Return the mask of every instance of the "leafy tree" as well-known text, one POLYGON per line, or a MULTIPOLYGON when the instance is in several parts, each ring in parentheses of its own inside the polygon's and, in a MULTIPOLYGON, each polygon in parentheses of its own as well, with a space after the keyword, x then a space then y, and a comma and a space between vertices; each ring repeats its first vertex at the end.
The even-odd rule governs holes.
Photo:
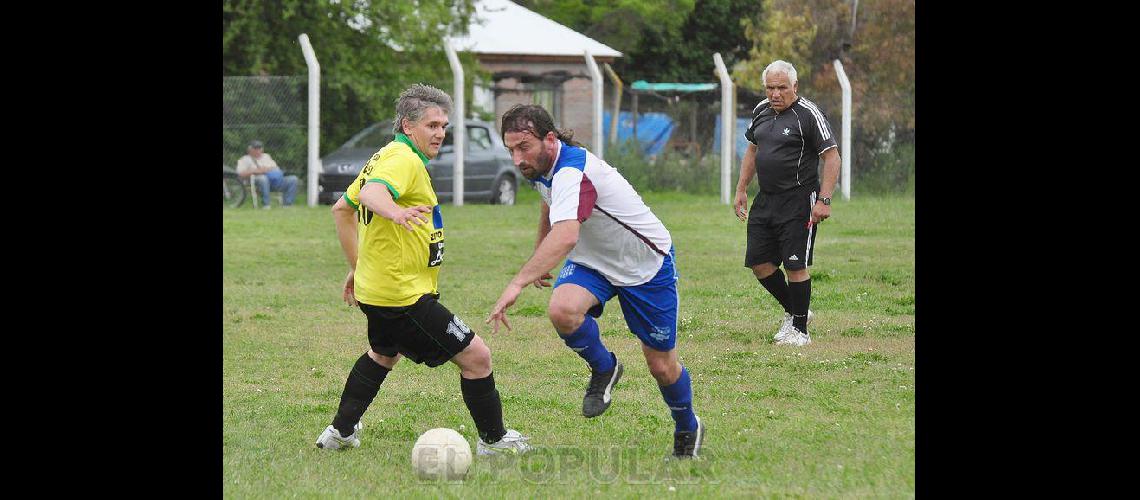
MULTIPOLYGON (((394 115, 392 104, 401 90, 411 83, 429 83, 450 92, 452 75, 442 44, 445 34, 465 32, 474 11, 472 0, 419 0, 414 2, 310 0, 224 0, 223 8, 223 76, 261 75, 307 75, 307 67, 297 38, 302 33, 308 33, 321 68, 321 155, 330 152, 366 125, 394 115)), ((477 75, 472 54, 460 53, 468 85, 477 75)))
MULTIPOLYGON (((780 59, 791 61, 811 61, 811 44, 816 38, 817 28, 809 18, 810 14, 790 13, 780 10, 773 10, 758 23, 750 19, 744 19, 745 36, 757 43, 749 51, 749 58, 740 62, 732 71, 735 83, 740 86, 752 89, 763 89, 762 70, 772 61, 780 59)), ((812 66, 792 63, 797 66, 798 79, 810 82, 812 66)))
POLYGON ((519 4, 624 53, 636 50, 646 42, 646 34, 653 31, 668 32, 678 31, 687 16, 693 9, 695 0, 521 0, 519 4))
POLYGON ((755 0, 621 0, 617 2, 584 0, 527 0, 518 2, 524 6, 622 52, 623 56, 614 63, 614 68, 625 81, 645 80, 655 82, 716 82, 713 70, 712 53, 720 52, 729 67, 746 56, 751 43, 745 35, 741 20, 757 17, 759 13, 755 0))
POLYGON ((734 80, 742 89, 762 93, 761 71, 772 61, 783 58, 797 68, 800 92, 820 104, 828 113, 837 130, 841 116, 841 91, 832 61, 840 59, 852 85, 852 155, 853 175, 876 179, 886 186, 900 187, 908 182, 914 171, 915 21, 915 0, 881 0, 861 3, 858 7, 855 31, 851 32, 851 2, 847 0, 763 0, 764 17, 758 21, 745 21, 747 37, 752 43, 748 59, 737 64, 733 70, 734 80), (843 50, 844 43, 850 43, 850 50, 843 50))

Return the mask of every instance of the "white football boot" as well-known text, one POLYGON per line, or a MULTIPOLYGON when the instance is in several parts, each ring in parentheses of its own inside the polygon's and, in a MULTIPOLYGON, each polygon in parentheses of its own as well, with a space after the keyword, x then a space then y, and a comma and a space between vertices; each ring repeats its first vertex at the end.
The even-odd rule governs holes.
POLYGON ((498 442, 487 444, 480 438, 477 442, 477 455, 521 454, 533 449, 533 447, 527 443, 528 437, 522 435, 517 431, 509 428, 505 434, 498 442))
MULTIPOLYGON (((772 339, 778 344, 783 343, 781 342, 789 333, 793 326, 793 315, 785 311, 784 315, 784 319, 779 330, 772 339)), ((807 316, 807 324, 810 324, 815 314, 809 309, 807 316)))
POLYGON ((354 427, 354 432, 350 435, 346 437, 342 437, 339 431, 330 423, 318 438, 316 442, 317 447, 323 449, 346 449, 349 447, 360 447, 359 431, 363 427, 359 421, 354 427))
POLYGON ((794 327, 792 327, 787 335, 780 341, 775 343, 779 345, 784 345, 803 346, 811 343, 810 334, 800 331, 794 327))

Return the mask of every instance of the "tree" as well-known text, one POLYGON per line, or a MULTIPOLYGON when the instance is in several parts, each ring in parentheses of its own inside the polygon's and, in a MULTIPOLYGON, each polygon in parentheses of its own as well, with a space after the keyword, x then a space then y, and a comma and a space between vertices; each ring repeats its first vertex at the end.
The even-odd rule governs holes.
POLYGON ((822 106, 838 129, 841 113, 841 91, 833 63, 836 58, 841 60, 852 85, 853 128, 852 155, 853 174, 866 177, 877 176, 878 180, 896 187, 907 182, 913 173, 915 70, 915 0, 880 0, 859 4, 855 30, 851 33, 851 2, 847 0, 763 0, 764 17, 758 22, 746 21, 746 34, 752 45, 748 59, 733 67, 734 80, 741 88, 760 93, 764 90, 760 75, 766 65, 779 58, 791 63, 797 68, 800 91, 822 106), (851 48, 845 51, 843 47, 848 41, 851 48))
POLYGON ((713 53, 720 53, 728 68, 746 56, 750 44, 745 34, 743 23, 759 13, 753 0, 697 0, 693 9, 686 16, 679 29, 667 29, 657 26, 650 26, 643 35, 641 44, 625 56, 618 67, 633 80, 642 79, 661 82, 717 82, 714 70, 713 53))
MULTIPOLYGON (((474 11, 473 0, 419 0, 414 2, 314 0, 225 0, 223 6, 223 76, 263 75, 306 75, 307 69, 297 37, 307 32, 321 66, 321 155, 330 152, 366 125, 394 115, 392 104, 400 91, 411 83, 422 82, 436 85, 450 92, 451 73, 442 44, 444 35, 465 32, 474 11)), ((459 53, 465 68, 475 68, 473 54, 459 53)), ((469 83, 476 75, 477 71, 464 71, 469 83)))
MULTIPOLYGON (((695 0, 520 0, 519 4, 624 53, 628 59, 630 53, 657 41, 654 35, 679 31, 688 14, 693 11, 695 0)), ((619 65, 625 61, 619 60, 619 65)))
POLYGON ((719 51, 729 67, 746 56, 751 43, 745 36, 741 20, 757 17, 759 13, 755 0, 672 0, 664 3, 653 0, 594 1, 588 0, 526 0, 519 3, 551 19, 622 52, 623 56, 614 63, 614 68, 625 81, 645 80, 653 82, 714 82, 712 55, 719 51))

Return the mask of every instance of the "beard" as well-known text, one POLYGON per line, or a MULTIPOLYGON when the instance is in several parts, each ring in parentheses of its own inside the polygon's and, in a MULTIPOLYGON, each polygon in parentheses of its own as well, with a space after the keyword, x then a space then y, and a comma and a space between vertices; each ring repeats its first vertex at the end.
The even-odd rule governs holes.
POLYGON ((538 154, 536 165, 532 165, 534 168, 530 170, 530 176, 524 171, 522 171, 524 177, 531 181, 535 181, 549 171, 552 167, 553 162, 551 156, 544 150, 538 154))

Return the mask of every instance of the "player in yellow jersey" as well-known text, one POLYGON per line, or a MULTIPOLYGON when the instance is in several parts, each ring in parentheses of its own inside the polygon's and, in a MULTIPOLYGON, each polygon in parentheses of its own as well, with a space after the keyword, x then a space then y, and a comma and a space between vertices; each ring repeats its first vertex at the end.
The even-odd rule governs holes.
POLYGON ((366 317, 370 349, 357 360, 346 381, 336 416, 315 442, 320 449, 337 449, 359 446, 359 422, 385 378, 402 356, 434 368, 449 360, 459 366, 461 393, 478 431, 477 454, 521 453, 530 449, 525 436, 503 425, 501 402, 492 373, 490 350, 481 338, 439 302, 438 275, 444 256, 444 228, 441 211, 425 165, 438 154, 448 122, 452 99, 444 92, 431 86, 416 84, 403 91, 396 103, 395 140, 373 155, 333 209, 337 235, 350 267, 343 289, 343 301, 359 307, 366 317))

